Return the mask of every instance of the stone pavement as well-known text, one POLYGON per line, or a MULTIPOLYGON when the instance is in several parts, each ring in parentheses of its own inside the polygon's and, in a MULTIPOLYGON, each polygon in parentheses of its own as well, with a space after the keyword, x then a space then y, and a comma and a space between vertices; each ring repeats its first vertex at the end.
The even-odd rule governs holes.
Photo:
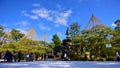
POLYGON ((11 63, 0 63, 0 68, 120 68, 120 62, 99 62, 95 61, 97 62, 93 61, 95 62, 90 61, 86 62, 88 61, 40 61, 38 62, 19 62, 13 63, 15 62, 11 63))

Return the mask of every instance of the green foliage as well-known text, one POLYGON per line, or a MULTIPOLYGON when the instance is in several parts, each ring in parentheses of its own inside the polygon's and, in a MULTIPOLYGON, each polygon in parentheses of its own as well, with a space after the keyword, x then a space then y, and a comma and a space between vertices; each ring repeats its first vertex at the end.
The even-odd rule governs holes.
POLYGON ((80 25, 76 22, 77 23, 72 23, 70 26, 71 37, 72 39, 76 37, 79 37, 80 35, 80 25))
POLYGON ((77 37, 73 39, 72 40, 73 43, 83 43, 83 40, 86 38, 82 36, 78 36, 80 37, 77 37))
POLYGON ((55 47, 55 44, 52 42, 48 44, 48 47, 53 48, 55 47))
POLYGON ((4 52, 7 50, 12 51, 16 48, 13 44, 10 44, 6 45, 0 46, 0 50, 4 52))
POLYGON ((71 52, 73 53, 71 57, 71 60, 80 60, 83 52, 84 44, 83 39, 84 41, 85 37, 79 36, 80 37, 73 38, 72 41, 71 52))
POLYGON ((59 36, 55 34, 55 36, 54 34, 52 40, 55 45, 56 46, 62 45, 61 44, 62 42, 61 41, 59 37, 57 37, 59 36))
POLYGON ((43 43, 43 41, 35 41, 27 39, 22 39, 22 42, 21 40, 16 43, 21 46, 22 46, 20 49, 23 49, 24 52, 24 49, 27 51, 35 52, 42 53, 50 52, 52 50, 46 46, 43 46, 44 41, 43 43), (24 48, 22 48, 22 47, 23 47, 24 48))
MULTIPOLYGON (((69 27, 71 27, 72 43, 73 44, 69 47, 72 55, 70 56, 71 60, 90 60, 87 58, 82 56, 85 55, 85 52, 90 52, 91 57, 93 55, 96 57, 92 58, 91 59, 91 60, 100 61, 111 61, 115 60, 115 53, 118 51, 120 54, 120 41, 119 43, 120 37, 120 29, 112 30, 111 28, 104 26, 98 26, 98 25, 93 27, 91 30, 84 30, 81 32, 82 34, 80 35, 80 30, 79 32, 80 25, 79 27, 78 23, 74 23, 69 27), (112 44, 112 47, 110 48, 106 48, 106 44, 112 44)), ((54 42, 49 43, 48 46, 43 46, 43 44, 47 43, 42 41, 38 41, 30 40, 25 38, 21 38, 25 35, 19 32, 21 31, 15 29, 14 28, 11 32, 12 39, 16 42, 11 42, 7 44, 0 46, 0 51, 6 52, 5 51, 7 50, 12 51, 16 50, 14 51, 19 51, 21 50, 23 52, 33 52, 41 54, 46 53, 52 52, 52 54, 54 50, 54 53, 59 52, 61 50, 61 46, 60 46, 62 43, 60 39, 57 34, 53 35, 53 39, 51 40, 54 42)), ((4 29, 1 25, 0 28, 0 41, 2 36, 3 38, 4 34, 4 29)))
POLYGON ((0 25, 0 37, 4 35, 4 30, 3 26, 0 25))
POLYGON ((90 30, 83 30, 82 32, 82 36, 86 38, 84 41, 86 44, 85 46, 87 51, 89 51, 96 56, 98 56, 102 54, 101 52, 103 48, 104 49, 106 44, 109 44, 107 43, 111 44, 111 38, 108 36, 112 35, 112 29, 108 27, 104 26, 97 26, 99 25, 95 26, 90 30))
POLYGON ((31 45, 32 46, 37 45, 41 45, 45 42, 41 41, 36 41, 24 38, 24 39, 18 41, 17 43, 21 44, 22 45, 31 45))
POLYGON ((108 61, 115 61, 115 57, 113 56, 109 56, 109 57, 105 59, 108 61))
POLYGON ((2 41, 3 39, 2 40, 4 33, 5 35, 4 30, 3 25, 2 27, 0 24, 0 45, 2 45, 2 41))
POLYGON ((73 61, 77 61, 81 60, 80 55, 73 54, 71 57, 72 62, 73 61))
POLYGON ((120 41, 119 43, 120 39, 120 29, 116 29, 118 30, 114 30, 113 33, 112 44, 118 47, 120 47, 120 41))
POLYGON ((23 34, 19 31, 20 30, 12 29, 11 33, 13 41, 15 41, 15 42, 21 39, 24 35, 25 34, 23 34))
POLYGON ((49 52, 51 52, 51 49, 45 46, 39 45, 39 43, 37 43, 41 41, 31 41, 33 40, 29 41, 31 40, 25 40, 22 42, 23 41, 11 43, 1 46, 0 45, 0 49, 2 52, 6 52, 4 51, 8 50, 13 52, 14 50, 17 51, 21 51, 25 53, 26 52, 35 52, 41 54, 49 52), (29 42, 30 42, 30 43, 29 44, 29 42), (31 43, 33 44, 30 44, 31 43))

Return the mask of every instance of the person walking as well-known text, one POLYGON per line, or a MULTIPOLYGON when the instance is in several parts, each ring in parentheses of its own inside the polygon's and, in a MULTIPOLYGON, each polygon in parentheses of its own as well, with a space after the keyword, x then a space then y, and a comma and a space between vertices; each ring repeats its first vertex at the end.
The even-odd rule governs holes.
POLYGON ((119 52, 116 52, 116 61, 120 61, 120 57, 119 52))
POLYGON ((29 57, 30 59, 29 54, 30 53, 26 54, 26 61, 29 61, 29 57))
POLYGON ((64 61, 67 61, 68 60, 67 55, 65 52, 64 57, 64 61))
POLYGON ((19 63, 22 57, 22 54, 20 50, 18 53, 17 59, 18 57, 18 61, 19 63))
POLYGON ((8 49, 5 53, 4 60, 5 61, 8 62, 9 58, 8 60, 8 55, 9 51, 8 49), (6 60, 7 60, 8 61, 6 61, 6 60))
POLYGON ((11 52, 8 50, 7 50, 4 57, 4 61, 7 60, 6 62, 12 62, 12 56, 13 56, 11 52))
POLYGON ((13 55, 14 62, 16 62, 17 56, 17 52, 15 51, 14 50, 13 55))
POLYGON ((8 54, 9 63, 10 62, 12 62, 13 55, 10 51, 8 54))
POLYGON ((33 53, 30 53, 29 56, 30 61, 33 61, 33 53))

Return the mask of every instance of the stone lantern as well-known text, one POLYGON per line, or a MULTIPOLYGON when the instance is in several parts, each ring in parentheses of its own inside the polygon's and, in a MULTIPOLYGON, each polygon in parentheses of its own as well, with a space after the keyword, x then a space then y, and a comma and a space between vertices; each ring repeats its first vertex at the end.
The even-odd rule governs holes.
POLYGON ((71 35, 70 30, 71 29, 67 28, 66 33, 66 37, 63 41, 62 50, 62 59, 65 60, 69 60, 70 58, 71 49, 70 48, 72 44, 71 41, 71 35), (65 56, 66 54, 66 58, 65 56))

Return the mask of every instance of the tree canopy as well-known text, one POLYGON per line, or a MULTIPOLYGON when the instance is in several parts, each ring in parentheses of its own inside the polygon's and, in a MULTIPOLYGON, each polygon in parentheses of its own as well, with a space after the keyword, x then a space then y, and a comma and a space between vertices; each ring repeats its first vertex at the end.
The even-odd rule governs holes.
POLYGON ((55 45, 56 46, 57 46, 61 45, 61 41, 57 34, 53 35, 53 36, 52 40, 55 45))
POLYGON ((4 30, 3 26, 0 25, 0 37, 4 35, 4 30))
POLYGON ((76 37, 79 37, 80 35, 80 25, 76 22, 77 23, 72 23, 70 26, 71 37, 72 39, 76 37))
POLYGON ((15 42, 21 39, 24 35, 25 34, 23 34, 19 31, 20 30, 12 29, 11 33, 13 41, 15 41, 15 42))

